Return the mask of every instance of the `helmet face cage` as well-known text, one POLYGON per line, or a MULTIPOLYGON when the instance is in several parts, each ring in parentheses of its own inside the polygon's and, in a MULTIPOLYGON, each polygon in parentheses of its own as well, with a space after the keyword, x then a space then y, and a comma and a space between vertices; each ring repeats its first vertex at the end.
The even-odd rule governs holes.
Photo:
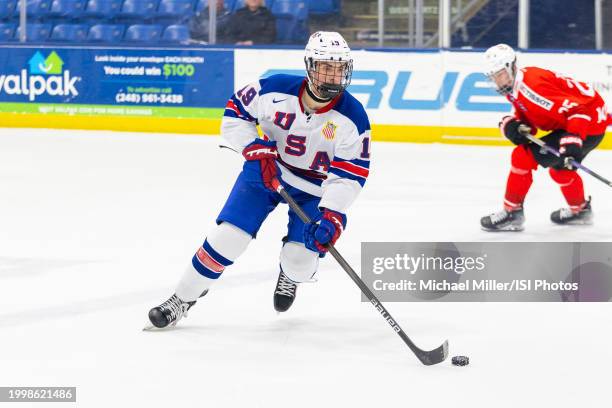
POLYGON ((490 81, 494 83, 496 87, 496 91, 500 94, 505 96, 512 93, 515 81, 516 75, 516 59, 510 63, 505 64, 503 68, 502 68, 496 72, 487 75, 490 81), (496 77, 501 72, 505 72, 509 79, 508 83, 501 85, 497 84, 496 77))
POLYGON ((517 71, 516 63, 517 59, 514 50, 508 44, 498 44, 488 49, 485 53, 485 74, 494 84, 498 93, 502 95, 507 95, 511 93, 513 89, 517 71))
POLYGON ((346 60, 322 59, 305 58, 306 69, 309 83, 314 91, 324 99, 331 99, 341 94, 347 88, 351 81, 353 68, 353 59, 346 60), (338 72, 337 67, 342 66, 342 71, 338 72))

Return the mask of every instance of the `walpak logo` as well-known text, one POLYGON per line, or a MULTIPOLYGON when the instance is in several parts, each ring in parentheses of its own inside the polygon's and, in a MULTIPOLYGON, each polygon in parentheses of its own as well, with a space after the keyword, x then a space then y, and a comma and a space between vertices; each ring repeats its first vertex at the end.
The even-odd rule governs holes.
POLYGON ((74 77, 70 75, 70 71, 63 69, 64 62, 54 50, 45 59, 41 52, 37 51, 28 62, 29 70, 23 69, 19 75, 0 75, 0 93, 3 92, 8 95, 28 95, 29 101, 33 101, 39 96, 45 94, 52 96, 67 96, 74 97, 79 95, 75 86, 76 82, 81 80, 81 77, 74 77))

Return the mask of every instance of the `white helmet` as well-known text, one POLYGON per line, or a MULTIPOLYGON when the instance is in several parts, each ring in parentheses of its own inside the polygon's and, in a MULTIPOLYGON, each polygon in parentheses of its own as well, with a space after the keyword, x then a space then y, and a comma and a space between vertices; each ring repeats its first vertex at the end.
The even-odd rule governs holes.
POLYGON ((492 80, 494 81, 494 76, 504 69, 507 72, 510 82, 501 86, 497 85, 497 92, 503 95, 511 93, 516 75, 516 54, 512 47, 505 44, 498 44, 488 49, 485 53, 485 69, 484 73, 492 80))
POLYGON ((311 89, 324 99, 331 99, 342 93, 350 83, 352 74, 353 62, 348 44, 342 36, 336 32, 319 31, 311 35, 305 49, 305 61, 308 80, 311 89), (335 82, 325 81, 326 77, 318 68, 318 63, 320 61, 338 63, 342 63, 343 71, 340 78, 335 78, 335 82))

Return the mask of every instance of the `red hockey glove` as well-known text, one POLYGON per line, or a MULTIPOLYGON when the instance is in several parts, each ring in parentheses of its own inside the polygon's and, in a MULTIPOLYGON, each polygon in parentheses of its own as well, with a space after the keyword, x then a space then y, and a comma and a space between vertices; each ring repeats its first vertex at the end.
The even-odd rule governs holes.
POLYGON ((259 168, 263 185, 268 189, 275 192, 274 183, 273 183, 277 176, 278 172, 276 161, 278 154, 276 147, 276 142, 272 141, 266 141, 262 139, 257 139, 245 147, 242 153, 249 164, 259 162, 259 168))
POLYGON ((559 152, 563 161, 563 167, 569 170, 573 170, 574 168, 571 163, 572 160, 579 160, 582 156, 582 147, 583 143, 582 139, 578 136, 573 134, 566 134, 560 138, 559 145, 560 145, 559 152))
POLYGON ((306 247, 311 250, 324 255, 328 250, 326 247, 327 244, 334 244, 341 234, 346 223, 346 217, 340 213, 326 209, 324 209, 321 219, 317 222, 312 222, 304 226, 304 242, 306 247))

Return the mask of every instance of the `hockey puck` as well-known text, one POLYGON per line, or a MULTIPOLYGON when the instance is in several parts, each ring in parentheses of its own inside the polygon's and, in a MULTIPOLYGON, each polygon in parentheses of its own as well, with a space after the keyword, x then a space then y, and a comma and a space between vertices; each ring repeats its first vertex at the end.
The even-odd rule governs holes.
POLYGON ((452 364, 456 366, 467 366, 469 363, 469 358, 466 356, 453 356, 451 360, 452 364))

